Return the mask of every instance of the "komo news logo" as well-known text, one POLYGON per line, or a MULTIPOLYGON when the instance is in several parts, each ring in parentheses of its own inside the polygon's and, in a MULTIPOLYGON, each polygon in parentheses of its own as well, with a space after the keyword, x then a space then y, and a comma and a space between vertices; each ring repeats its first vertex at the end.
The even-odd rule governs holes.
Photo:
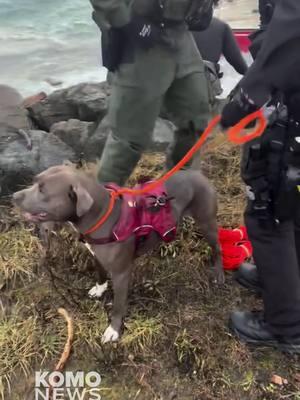
POLYGON ((86 373, 82 371, 75 372, 67 371, 64 373, 58 371, 50 372, 45 371, 43 372, 39 371, 35 373, 35 389, 34 393, 35 395, 34 399, 37 400, 101 400, 100 390, 101 378, 100 373, 93 371, 86 373))

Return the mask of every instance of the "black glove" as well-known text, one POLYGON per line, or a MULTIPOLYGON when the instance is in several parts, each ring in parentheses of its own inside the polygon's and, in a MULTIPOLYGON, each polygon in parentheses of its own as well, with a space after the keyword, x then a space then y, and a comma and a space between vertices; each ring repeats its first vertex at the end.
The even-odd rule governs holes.
POLYGON ((258 110, 258 108, 248 97, 243 91, 244 90, 240 89, 233 99, 224 107, 222 113, 222 117, 220 123, 223 128, 228 128, 237 124, 241 120, 248 115, 258 110))
POLYGON ((163 43, 162 34, 162 30, 158 26, 154 25, 146 19, 142 17, 135 16, 131 22, 121 29, 132 43, 137 44, 141 47, 145 49, 149 49, 158 43, 163 43))

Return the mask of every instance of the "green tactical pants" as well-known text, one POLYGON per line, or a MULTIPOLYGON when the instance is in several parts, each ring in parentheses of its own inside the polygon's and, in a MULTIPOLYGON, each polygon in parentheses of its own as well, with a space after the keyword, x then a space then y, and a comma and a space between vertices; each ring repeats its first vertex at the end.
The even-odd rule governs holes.
POLYGON ((137 164, 142 154, 150 145, 156 120, 160 113, 161 107, 165 106, 172 120, 178 129, 175 134, 174 143, 170 146, 167 157, 167 168, 174 166, 189 150, 206 127, 210 114, 208 95, 208 87, 203 62, 189 31, 178 33, 176 39, 179 51, 174 51, 158 46, 146 51, 139 49, 135 52, 134 62, 130 64, 122 64, 114 76, 108 114, 112 132, 108 138, 102 154, 98 176, 99 182, 114 182, 120 185, 124 184, 137 164))

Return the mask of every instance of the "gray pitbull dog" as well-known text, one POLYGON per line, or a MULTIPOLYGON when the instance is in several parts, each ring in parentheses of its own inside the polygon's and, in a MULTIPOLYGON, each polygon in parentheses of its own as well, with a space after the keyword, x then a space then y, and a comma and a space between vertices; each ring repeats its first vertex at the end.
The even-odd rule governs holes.
MULTIPOLYGON (((21 209, 28 220, 39 223, 49 221, 64 222, 71 221, 79 232, 83 233, 96 223, 107 209, 110 197, 108 190, 91 176, 70 166, 56 166, 44 171, 35 178, 33 185, 14 194, 13 201, 21 209)), ((179 172, 170 178, 166 183, 166 188, 170 197, 172 209, 178 224, 184 215, 191 215, 196 221, 199 228, 212 249, 213 266, 216 280, 219 284, 224 283, 224 275, 222 266, 221 253, 218 240, 218 232, 216 219, 217 207, 216 193, 209 181, 198 171, 189 170, 179 172)), ((157 246, 160 240, 158 235, 154 232, 145 240, 137 255, 134 234, 127 241, 96 245, 92 245, 92 249, 101 265, 111 276, 114 294, 114 300, 110 324, 102 336, 103 343, 119 340, 123 320, 127 311, 127 299, 134 258, 139 255, 157 246)), ((112 213, 106 222, 95 232, 91 234, 92 238, 108 238, 120 216, 122 198, 117 201, 112 213)))

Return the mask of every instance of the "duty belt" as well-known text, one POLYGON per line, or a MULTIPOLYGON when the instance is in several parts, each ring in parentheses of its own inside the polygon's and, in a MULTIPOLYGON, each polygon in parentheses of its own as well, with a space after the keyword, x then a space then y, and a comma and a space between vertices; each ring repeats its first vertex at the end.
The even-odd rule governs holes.
POLYGON ((186 26, 186 22, 184 21, 178 21, 164 18, 158 20, 154 19, 150 21, 156 26, 162 29, 168 29, 185 28, 186 26))

